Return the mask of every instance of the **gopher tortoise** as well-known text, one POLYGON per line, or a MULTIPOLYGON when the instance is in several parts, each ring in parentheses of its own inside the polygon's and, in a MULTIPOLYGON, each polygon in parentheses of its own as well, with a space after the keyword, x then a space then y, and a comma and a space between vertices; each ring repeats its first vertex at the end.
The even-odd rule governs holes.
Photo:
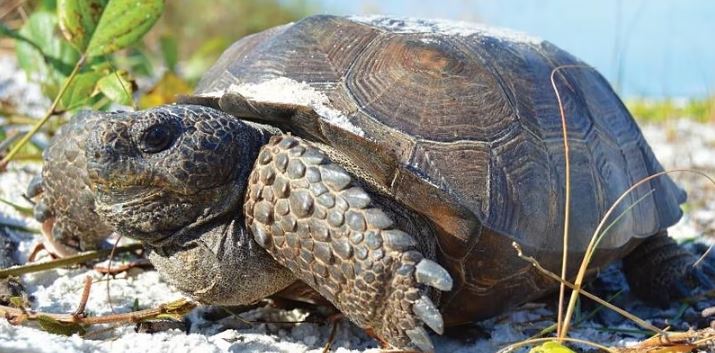
MULTIPOLYGON (((550 43, 508 31, 455 22, 410 19, 315 16, 243 38, 231 46, 202 78, 195 93, 173 104, 136 112, 83 112, 62 130, 46 153, 43 180, 32 189, 43 190, 36 217, 56 224, 55 237, 78 238, 90 245, 109 229, 143 241, 151 251, 150 259, 167 280, 201 302, 223 305, 248 304, 303 282, 388 348, 429 351, 434 349, 424 325, 440 334, 447 327, 491 316, 551 291, 558 285, 515 254, 513 241, 548 270, 560 271, 565 198, 564 151, 557 90, 568 122, 572 190, 568 266, 573 275, 599 221, 616 199, 635 182, 662 170, 636 123, 604 78, 579 60, 550 43)), ((621 216, 601 242, 592 262, 593 270, 621 257, 633 291, 656 304, 684 295, 698 285, 710 285, 711 268, 693 267, 694 256, 678 247, 665 231, 679 219, 686 194, 666 175, 635 188, 615 210, 621 216)))

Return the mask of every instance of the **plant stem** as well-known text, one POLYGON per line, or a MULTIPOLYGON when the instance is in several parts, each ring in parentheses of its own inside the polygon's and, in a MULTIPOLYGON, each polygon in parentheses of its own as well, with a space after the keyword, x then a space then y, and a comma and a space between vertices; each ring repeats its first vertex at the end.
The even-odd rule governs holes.
MULTIPOLYGON (((565 171, 564 221, 563 231, 562 260, 561 277, 565 282, 568 268, 567 264, 568 258, 569 232, 570 210, 571 197, 570 174, 570 158, 568 138, 568 131, 565 113, 560 93, 556 85, 554 77, 558 70, 566 67, 557 67, 551 71, 550 79, 553 89, 556 96, 559 108, 562 128, 565 171)), ((565 292, 566 288, 562 281, 559 291, 559 303, 557 317, 557 336, 561 339, 565 336, 564 327, 564 310, 565 292)))
POLYGON ((50 107, 42 119, 36 123, 30 131, 23 136, 23 137, 0 162, 0 170, 5 168, 6 166, 20 150, 32 137, 53 115, 61 99, 85 62, 87 58, 85 54, 83 54, 75 65, 71 73, 65 81, 50 107))
MULTIPOLYGON (((585 316, 576 321, 573 325, 577 325, 591 319, 602 310, 606 307, 603 306, 599 306, 593 310, 585 316)), ((529 338, 531 339, 539 338, 549 334, 557 330, 557 324, 553 324, 543 329, 537 334, 529 338)), ((624 291, 622 289, 610 297, 606 299, 609 303, 612 301, 624 291)))
POLYGON ((0 34, 15 39, 15 40, 24 42, 31 46, 40 53, 45 63, 49 61, 48 57, 40 46, 31 40, 24 36, 20 34, 16 31, 7 27, 4 23, 0 22, 0 34))
POLYGON ((21 225, 3 222, 0 222, 0 227, 8 228, 13 230, 18 231, 29 233, 40 234, 41 230, 23 226, 21 225))
POLYGON ((31 216, 33 213, 33 208, 31 207, 25 207, 4 199, 0 198, 0 203, 5 204, 13 208, 20 213, 26 216, 31 216))
POLYGON ((702 176, 715 186, 715 180, 705 173, 697 170, 687 169, 674 169, 653 174, 638 181, 620 195, 602 217, 587 247, 576 278, 574 282, 575 290, 572 291, 564 323, 565 331, 568 331, 568 325, 576 303, 576 300, 582 287, 588 266, 596 249, 596 246, 599 240, 599 235, 604 233, 602 231, 607 221, 618 206, 632 191, 651 180, 664 175, 681 172, 687 172, 702 176))
POLYGON ((194 308, 196 304, 185 299, 180 299, 169 303, 163 304, 156 308, 148 309, 121 314, 112 314, 100 316, 91 316, 87 317, 75 316, 72 314, 62 314, 46 313, 25 311, 21 309, 4 306, 0 306, 0 315, 7 317, 19 317, 25 320, 36 320, 41 316, 46 316, 63 323, 74 323, 82 325, 86 325, 116 323, 133 323, 142 321, 166 314, 175 314, 182 315, 188 312, 194 308))
POLYGON ((15 156, 14 160, 17 161, 38 162, 42 162, 42 155, 40 154, 19 154, 15 156))
MULTIPOLYGON (((4 269, 0 269, 0 278, 3 278, 11 276, 17 276, 25 274, 43 271, 60 267, 82 263, 91 260, 102 258, 107 256, 111 253, 112 249, 102 249, 104 250, 91 251, 82 253, 72 256, 46 262, 28 264, 19 266, 15 266, 4 269)), ((129 252, 142 249, 142 244, 138 243, 115 248, 116 249, 115 254, 118 253, 129 252)))
POLYGON ((31 125, 35 124, 39 121, 38 119, 25 116, 16 115, 4 114, 6 112, 0 112, 0 115, 4 115, 7 117, 4 119, 7 124, 22 125, 31 125))
MULTIPOLYGON (((562 279, 557 275, 541 266, 535 258, 523 254, 522 250, 518 243, 514 242, 511 244, 515 249, 519 257, 531 263, 535 268, 548 277, 563 284, 576 292, 576 290, 580 289, 580 293, 586 297, 629 319, 641 327, 661 335, 666 335, 666 332, 628 312, 606 301, 591 293, 586 291, 574 284, 562 279)), ((565 336, 558 339, 561 340, 568 338, 565 336)), ((568 319, 571 316, 567 316, 568 319)))

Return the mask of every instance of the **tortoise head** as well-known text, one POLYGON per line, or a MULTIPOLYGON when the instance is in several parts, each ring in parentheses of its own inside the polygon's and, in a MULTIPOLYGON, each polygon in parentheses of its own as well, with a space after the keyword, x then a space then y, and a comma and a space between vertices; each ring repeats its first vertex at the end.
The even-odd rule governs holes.
POLYGON ((250 126, 236 118, 209 107, 186 105, 169 105, 136 112, 94 113, 103 115, 101 119, 94 119, 96 126, 92 126, 85 149, 89 177, 95 191, 97 212, 118 232, 144 241, 153 246, 160 246, 172 241, 186 241, 176 237, 177 233, 229 214, 239 214, 243 193, 249 173, 263 140, 262 135, 250 126))

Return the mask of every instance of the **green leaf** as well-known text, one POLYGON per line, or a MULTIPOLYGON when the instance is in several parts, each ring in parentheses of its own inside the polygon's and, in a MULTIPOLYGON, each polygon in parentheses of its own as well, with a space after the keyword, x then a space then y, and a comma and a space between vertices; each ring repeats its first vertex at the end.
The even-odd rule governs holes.
POLYGON ((57 320, 51 317, 44 315, 38 315, 37 319, 42 329, 46 331, 51 333, 63 335, 70 336, 76 333, 83 334, 87 331, 83 326, 76 323, 64 323, 57 320))
POLYGON ((97 56, 109 54, 117 50, 127 47, 138 40, 150 29, 160 16, 164 7, 164 0, 110 0, 103 12, 95 31, 87 47, 87 54, 90 56, 97 56))
POLYGON ((101 78, 97 83, 97 89, 103 93, 107 97, 114 102, 125 105, 132 105, 133 101, 132 95, 133 89, 133 85, 127 78, 126 72, 119 72, 115 71, 101 78))
POLYGON ((81 73, 76 75, 74 79, 61 99, 60 105, 63 109, 72 110, 84 106, 92 104, 96 100, 94 97, 95 88, 102 75, 103 74, 93 71, 81 73))
POLYGON ((151 55, 147 51, 139 42, 138 44, 131 47, 125 51, 114 55, 112 57, 116 67, 126 68, 134 77, 139 76, 154 76, 154 68, 153 68, 151 55))
POLYGON ((58 12, 59 24, 63 35, 78 51, 84 52, 92 36, 99 21, 107 1, 108 0, 58 0, 57 8, 58 12))
POLYGON ((45 10, 49 11, 53 11, 56 9, 57 5, 57 0, 42 0, 41 2, 40 0, 39 8, 45 10))
POLYGON ((532 348, 528 353, 575 353, 574 351, 567 347, 555 341, 548 341, 539 346, 532 348))
POLYGON ((0 37, 10 37, 12 38, 19 39, 16 33, 5 25, 4 23, 0 22, 0 37))
POLYGON ((24 308, 26 303, 26 302, 23 297, 19 296, 12 296, 14 297, 10 297, 9 302, 12 307, 19 308, 24 308))
POLYGON ((16 53, 19 65, 31 80, 39 81, 42 85, 43 93, 53 99, 59 90, 59 86, 70 73, 74 65, 79 59, 79 53, 66 42, 55 35, 57 27, 57 17, 53 12, 43 11, 35 11, 17 34, 25 38, 16 43, 16 53))
POLYGON ((160 45, 163 58, 165 64, 169 71, 176 72, 176 68, 178 60, 178 45, 175 37, 169 35, 165 35, 160 38, 160 45))

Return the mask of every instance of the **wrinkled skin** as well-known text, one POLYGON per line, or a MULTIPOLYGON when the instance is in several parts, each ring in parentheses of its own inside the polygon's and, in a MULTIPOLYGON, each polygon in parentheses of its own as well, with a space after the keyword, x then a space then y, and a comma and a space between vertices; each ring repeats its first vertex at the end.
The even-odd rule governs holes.
POLYGON ((244 124, 235 119, 206 119, 208 108, 197 108, 178 111, 160 109, 139 113, 125 113, 98 120, 94 130, 100 132, 90 134, 86 149, 88 160, 87 169, 98 200, 97 213, 106 217, 114 228, 120 232, 134 235, 152 245, 159 245, 175 240, 176 232, 193 224, 202 224, 224 215, 238 207, 242 196, 240 185, 245 182, 249 171, 250 162, 257 152, 261 137, 253 135, 253 130, 240 128, 244 124), (247 165, 244 169, 236 166, 247 165), (245 140, 254 143, 241 143, 245 140))
POLYGON ((277 264, 253 239, 243 226, 242 201, 248 176, 259 149, 276 129, 248 124, 210 108, 195 106, 169 106, 136 113, 109 113, 101 119, 94 119, 86 145, 87 170, 96 198, 96 212, 117 232, 143 241, 151 251, 150 260, 170 282, 200 301, 215 304, 249 304, 274 293, 296 280, 289 270, 277 264))
POLYGON ((27 190, 27 197, 36 198, 34 210, 35 218, 43 224, 42 228, 45 248, 54 254, 60 256, 66 256, 81 250, 88 250, 101 247, 112 230, 96 213, 94 202, 94 194, 89 185, 84 149, 90 130, 97 120, 103 118, 103 114, 97 114, 83 110, 60 129, 55 140, 43 153, 44 164, 42 174, 34 178, 27 190))

